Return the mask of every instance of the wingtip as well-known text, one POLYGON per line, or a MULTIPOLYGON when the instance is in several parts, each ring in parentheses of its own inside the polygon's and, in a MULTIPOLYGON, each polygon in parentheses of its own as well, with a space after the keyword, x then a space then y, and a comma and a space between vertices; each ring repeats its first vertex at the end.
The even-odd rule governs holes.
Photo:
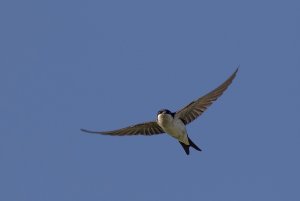
POLYGON ((235 74, 239 71, 240 65, 240 63, 234 73, 235 74))
POLYGON ((86 129, 81 129, 83 128, 79 129, 83 132, 88 133, 96 133, 98 132, 88 130, 86 129))
POLYGON ((229 78, 229 80, 233 80, 236 76, 237 72, 238 73, 240 66, 239 64, 238 66, 234 72, 229 78))

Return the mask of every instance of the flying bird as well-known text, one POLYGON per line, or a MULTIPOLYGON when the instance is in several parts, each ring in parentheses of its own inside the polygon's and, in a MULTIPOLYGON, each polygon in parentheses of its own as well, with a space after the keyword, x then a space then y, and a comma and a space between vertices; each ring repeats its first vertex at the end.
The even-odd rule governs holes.
POLYGON ((94 131, 83 129, 81 131, 89 133, 108 135, 117 136, 123 136, 140 135, 149 136, 153 135, 166 133, 173 137, 177 139, 183 148, 186 154, 189 155, 190 151, 189 148, 192 147, 200 152, 201 150, 189 137, 186 129, 186 125, 192 122, 204 112, 213 102, 219 98, 232 82, 238 71, 238 67, 235 72, 223 83, 218 87, 212 91, 192 102, 176 112, 172 112, 167 109, 162 109, 158 111, 156 121, 145 122, 116 130, 108 131, 94 131))

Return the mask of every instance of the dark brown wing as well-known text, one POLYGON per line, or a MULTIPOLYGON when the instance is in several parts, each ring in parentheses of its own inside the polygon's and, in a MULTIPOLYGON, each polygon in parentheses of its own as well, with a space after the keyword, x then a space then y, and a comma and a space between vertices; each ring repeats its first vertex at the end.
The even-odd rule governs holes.
POLYGON ((92 131, 84 129, 81 129, 81 131, 89 133, 100 134, 117 136, 134 135, 151 135, 160 134, 164 133, 163 129, 155 122, 154 121, 152 122, 147 122, 130 126, 125 128, 120 129, 111 131, 92 131))
POLYGON ((235 72, 222 84, 214 90, 202 97, 192 102, 191 103, 180 110, 176 112, 175 116, 181 119, 184 123, 184 124, 188 124, 194 120, 202 114, 213 102, 214 101, 223 94, 223 93, 228 87, 232 82, 235 77, 237 72, 238 72, 238 67, 235 72))

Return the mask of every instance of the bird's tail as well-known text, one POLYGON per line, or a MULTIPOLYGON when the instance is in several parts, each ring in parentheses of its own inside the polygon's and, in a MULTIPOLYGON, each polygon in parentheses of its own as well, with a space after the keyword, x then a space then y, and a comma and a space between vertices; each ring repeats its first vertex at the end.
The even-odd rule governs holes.
POLYGON ((197 145, 193 143, 191 139, 188 137, 189 145, 187 145, 179 141, 187 155, 189 155, 189 150, 190 146, 199 151, 202 151, 197 145))

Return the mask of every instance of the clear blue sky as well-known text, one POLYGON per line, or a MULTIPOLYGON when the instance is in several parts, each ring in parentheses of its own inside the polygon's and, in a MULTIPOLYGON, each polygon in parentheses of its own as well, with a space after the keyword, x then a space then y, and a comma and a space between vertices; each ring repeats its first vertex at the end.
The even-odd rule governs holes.
POLYGON ((14 1, 2 0, 0 4, 0 131, 0 201, 79 201, 83 200, 178 201, 186 200, 195 201, 231 201, 236 200, 255 201, 300 201, 300 126, 299 122, 300 102, 300 4, 295 1, 150 1, 62 1, 14 1), (178 142, 167 135, 148 137, 113 137, 81 133, 80 128, 103 130, 115 129, 132 124, 155 119, 157 110, 164 108, 174 111, 218 86, 239 66, 240 70, 235 80, 225 94, 200 117, 188 127, 189 136, 204 152, 192 151, 187 157, 178 142))

